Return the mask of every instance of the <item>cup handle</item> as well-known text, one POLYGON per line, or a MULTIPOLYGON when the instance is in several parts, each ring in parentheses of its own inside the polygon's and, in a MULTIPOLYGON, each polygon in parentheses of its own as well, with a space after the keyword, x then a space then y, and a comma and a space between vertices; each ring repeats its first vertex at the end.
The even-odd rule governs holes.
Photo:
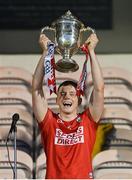
POLYGON ((81 32, 90 31, 93 33, 96 33, 94 29, 90 27, 85 27, 87 28, 83 28, 82 27, 81 32))
POLYGON ((45 34, 51 41, 55 43, 55 36, 56 32, 55 29, 48 26, 46 26, 42 28, 40 34, 45 34))
POLYGON ((80 30, 80 35, 79 42, 78 42, 81 47, 87 39, 89 37, 90 33, 95 33, 95 30, 90 27, 86 27, 85 29, 85 27, 80 30))

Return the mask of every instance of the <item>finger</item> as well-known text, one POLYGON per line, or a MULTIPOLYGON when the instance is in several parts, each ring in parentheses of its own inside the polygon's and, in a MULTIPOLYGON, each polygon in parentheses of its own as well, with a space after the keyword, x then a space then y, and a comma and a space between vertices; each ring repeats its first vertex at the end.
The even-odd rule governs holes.
POLYGON ((89 38, 84 42, 89 45, 91 43, 91 39, 89 38))
POLYGON ((40 37, 41 38, 45 38, 47 36, 45 34, 41 34, 40 37))
POLYGON ((96 33, 92 33, 91 36, 93 36, 97 37, 96 33))

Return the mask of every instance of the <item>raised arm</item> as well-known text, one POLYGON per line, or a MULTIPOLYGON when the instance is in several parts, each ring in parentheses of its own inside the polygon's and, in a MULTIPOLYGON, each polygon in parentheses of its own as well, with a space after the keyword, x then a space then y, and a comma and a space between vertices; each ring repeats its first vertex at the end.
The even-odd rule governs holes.
POLYGON ((90 58, 91 71, 93 82, 93 87, 92 98, 92 102, 89 107, 90 108, 90 112, 95 122, 98 122, 102 114, 104 107, 104 84, 103 77, 100 65, 94 51, 96 46, 98 42, 98 38, 97 38, 96 34, 91 34, 89 38, 88 38, 86 42, 88 45, 89 52, 90 58))
POLYGON ((38 63, 33 76, 32 87, 32 97, 33 105, 33 109, 35 116, 39 123, 40 122, 44 119, 44 118, 46 114, 48 108, 47 103, 47 99, 46 101, 45 95, 43 91, 43 87, 44 71, 44 59, 47 53, 47 44, 49 41, 49 39, 44 35, 40 35, 39 43, 43 51, 42 55, 38 63))

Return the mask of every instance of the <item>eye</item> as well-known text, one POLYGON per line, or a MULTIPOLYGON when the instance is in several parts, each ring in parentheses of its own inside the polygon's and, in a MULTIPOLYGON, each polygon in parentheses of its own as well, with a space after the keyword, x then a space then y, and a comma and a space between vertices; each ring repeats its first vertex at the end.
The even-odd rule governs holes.
POLYGON ((70 96, 75 97, 76 96, 76 92, 70 92, 70 94, 69 92, 70 96))
POLYGON ((66 94, 66 92, 60 92, 61 97, 62 96, 65 96, 66 94))

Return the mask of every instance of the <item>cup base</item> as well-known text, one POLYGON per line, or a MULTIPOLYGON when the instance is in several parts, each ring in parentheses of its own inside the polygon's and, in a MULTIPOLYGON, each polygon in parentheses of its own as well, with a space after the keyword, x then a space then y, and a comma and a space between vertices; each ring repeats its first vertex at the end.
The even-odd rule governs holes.
POLYGON ((79 68, 78 64, 72 59, 60 59, 56 64, 56 70, 60 72, 66 73, 70 72, 74 72, 78 70, 79 68))

